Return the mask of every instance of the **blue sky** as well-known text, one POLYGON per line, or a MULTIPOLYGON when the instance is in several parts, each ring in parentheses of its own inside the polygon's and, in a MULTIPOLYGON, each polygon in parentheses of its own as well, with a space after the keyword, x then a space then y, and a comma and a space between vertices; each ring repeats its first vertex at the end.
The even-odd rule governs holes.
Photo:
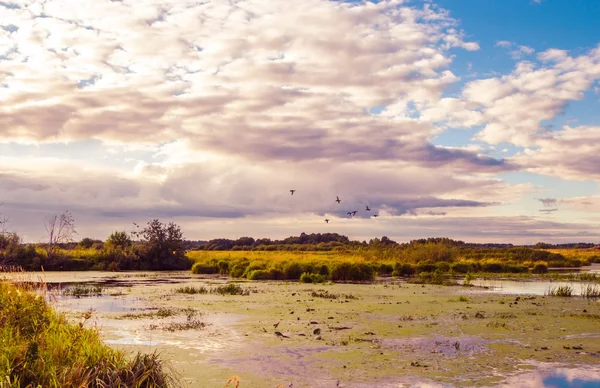
POLYGON ((600 241, 600 155, 596 146, 600 141, 600 3, 591 1, 527 0, 430 0, 360 2, 243 0, 236 3, 160 2, 98 2, 83 0, 76 8, 66 0, 32 1, 23 6, 0 2, 0 127, 0 213, 10 219, 10 227, 29 241, 44 240, 44 215, 72 210, 81 236, 104 238, 114 230, 129 230, 133 222, 142 223, 156 217, 181 224, 188 239, 247 236, 279 238, 304 232, 338 232, 360 240, 385 235, 399 241, 440 235, 464 240, 526 243, 581 240, 600 241), (363 208, 366 203, 380 216, 376 219, 364 210, 349 218, 345 212, 363 208))

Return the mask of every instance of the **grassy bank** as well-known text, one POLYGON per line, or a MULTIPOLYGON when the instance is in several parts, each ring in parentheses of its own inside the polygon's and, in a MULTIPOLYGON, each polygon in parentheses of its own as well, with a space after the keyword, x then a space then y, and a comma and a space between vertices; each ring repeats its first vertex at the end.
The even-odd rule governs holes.
POLYGON ((49 306, 41 295, 24 288, 0 281, 0 387, 123 387, 175 387, 178 383, 167 373, 165 366, 155 353, 150 355, 138 354, 130 358, 123 353, 110 348, 102 342, 97 331, 84 327, 85 316, 79 324, 68 323, 64 315, 56 312, 49 306))

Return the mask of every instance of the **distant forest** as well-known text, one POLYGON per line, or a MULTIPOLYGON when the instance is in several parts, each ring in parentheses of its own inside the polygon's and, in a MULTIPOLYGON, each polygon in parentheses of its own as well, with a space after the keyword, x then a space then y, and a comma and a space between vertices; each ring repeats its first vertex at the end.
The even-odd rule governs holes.
POLYGON ((592 248, 599 245, 592 243, 576 243, 554 244, 539 242, 533 245, 516 245, 508 243, 469 243, 444 237, 420 239, 416 239, 406 243, 397 243, 386 236, 362 241, 351 240, 346 236, 335 233, 302 233, 298 236, 291 236, 281 240, 274 240, 267 238, 255 239, 251 237, 242 237, 234 240, 222 238, 205 241, 184 241, 188 250, 222 251, 231 250, 299 250, 331 250, 337 247, 366 247, 374 245, 383 245, 410 248, 416 245, 441 244, 448 246, 467 248, 503 248, 524 247, 538 249, 577 249, 592 248))

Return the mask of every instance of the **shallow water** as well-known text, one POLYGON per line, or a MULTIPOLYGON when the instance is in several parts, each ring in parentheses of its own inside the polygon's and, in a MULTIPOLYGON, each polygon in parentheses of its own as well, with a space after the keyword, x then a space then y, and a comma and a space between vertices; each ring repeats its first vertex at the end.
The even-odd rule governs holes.
MULTIPOLYGON (((521 315, 519 311, 513 311, 519 318, 505 314, 514 307, 488 302, 495 297, 480 295, 494 293, 543 295, 551 285, 571 284, 577 294, 580 290, 580 283, 497 280, 472 282, 490 289, 400 284, 367 284, 308 285, 282 282, 246 282, 241 286, 258 291, 248 296, 189 295, 175 293, 174 288, 182 285, 211 287, 226 280, 192 275, 186 271, 170 272, 57 272, 10 275, 16 280, 41 281, 54 286, 52 306, 80 317, 82 311, 93 309, 96 314, 87 324, 99 327, 104 341, 114 347, 147 352, 159 349, 193 387, 223 386, 225 380, 233 374, 242 376, 241 388, 257 386, 276 386, 278 381, 293 382, 295 388, 333 388, 341 380, 340 387, 458 387, 472 381, 483 387, 600 387, 599 370, 577 369, 578 361, 569 369, 557 369, 556 365, 532 364, 519 359, 517 363, 537 370, 524 372, 521 367, 501 362, 503 357, 490 356, 498 346, 508 347, 520 357, 532 357, 540 346, 550 346, 547 356, 562 351, 563 342, 548 343, 552 330, 541 341, 528 343, 536 332, 521 335, 522 327, 530 328, 545 317, 550 308, 565 310, 573 302, 584 303, 581 298, 540 298, 522 308, 540 315, 521 315), (170 332, 149 328, 165 324, 186 322, 183 314, 167 318, 147 317, 121 320, 123 313, 147 312, 163 308, 183 309, 193 307, 206 327, 201 329, 170 332), (107 295, 88 297, 63 296, 60 290, 79 283, 103 286, 107 295), (339 294, 354 294, 358 298, 345 302, 311 297, 311 291, 323 288, 339 294), (452 370, 451 384, 434 381, 435 373, 410 364, 417 361, 439 371, 452 370), (322 329, 323 341, 313 338, 313 320, 322 329), (481 382, 495 370, 496 382, 508 376, 506 383, 481 382), (479 331, 470 331, 478 322, 508 325, 484 327, 479 331), (454 301, 463 292, 469 293, 468 302, 454 301), (284 339, 274 336, 275 329, 289 336, 284 339), (474 318, 478 310, 485 310, 485 318, 474 318), (499 336, 484 338, 488 332, 494 332, 499 336), (334 330, 347 325, 348 330, 334 330)), ((559 339, 570 345, 584 344, 585 352, 600 352, 600 340, 591 326, 583 326, 589 319, 574 322, 565 333, 557 327, 559 339)), ((589 315, 600 315, 597 304, 586 306, 589 315)))
POLYGON ((519 295, 536 295, 541 296, 546 295, 551 287, 568 286, 573 289, 573 295, 581 295, 583 288, 590 284, 600 287, 599 283, 565 282, 561 282, 545 280, 515 280, 493 279, 487 280, 481 279, 477 279, 470 282, 475 286, 485 288, 479 288, 473 292, 519 295))
POLYGON ((600 387, 600 371, 597 367, 588 369, 580 368, 571 368, 573 369, 559 368, 531 372, 517 375, 510 378, 504 383, 496 387, 501 388, 565 388, 596 388, 600 387))

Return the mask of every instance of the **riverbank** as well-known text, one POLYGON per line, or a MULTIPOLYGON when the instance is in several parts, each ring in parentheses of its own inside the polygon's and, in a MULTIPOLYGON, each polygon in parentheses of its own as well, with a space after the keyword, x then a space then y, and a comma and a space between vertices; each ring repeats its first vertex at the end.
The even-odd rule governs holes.
POLYGON ((65 315, 56 312, 46 302, 43 289, 33 289, 0 281, 0 387, 14 388, 30 386, 57 387, 116 387, 120 386, 155 387, 175 387, 179 385, 169 374, 168 368, 156 353, 146 354, 138 353, 130 357, 123 352, 111 348, 103 343, 97 330, 85 327, 87 322, 91 317, 91 311, 79 314, 78 323, 69 323, 65 315))

